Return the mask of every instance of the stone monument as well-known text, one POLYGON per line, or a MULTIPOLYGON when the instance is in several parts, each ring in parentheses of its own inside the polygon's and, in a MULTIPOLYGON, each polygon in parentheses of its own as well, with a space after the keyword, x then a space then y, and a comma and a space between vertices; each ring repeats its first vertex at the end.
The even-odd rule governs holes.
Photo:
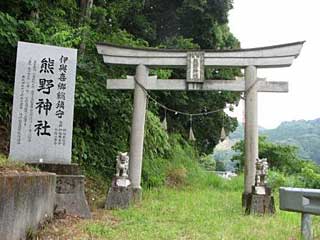
POLYGON ((112 181, 112 185, 109 189, 107 196, 107 200, 105 206, 106 209, 110 209, 127 208, 134 199, 133 190, 131 186, 131 182, 128 177, 129 161, 129 157, 127 152, 124 153, 120 152, 117 157, 116 160, 116 173, 112 181))
POLYGON ((29 163, 38 163, 71 164, 71 152, 73 121, 74 96, 77 56, 77 50, 68 48, 64 48, 23 42, 19 42, 18 46, 16 66, 12 120, 10 148, 10 158, 16 161, 21 161, 29 163))
POLYGON ((261 159, 257 158, 256 161, 256 168, 255 183, 252 187, 252 192, 249 197, 248 199, 249 203, 246 208, 246 213, 248 214, 252 213, 263 214, 267 213, 271 214, 275 213, 274 199, 272 195, 272 191, 270 187, 267 186, 267 180, 266 178, 269 166, 266 158, 261 159))
POLYGON ((90 212, 85 198, 83 182, 84 178, 76 164, 71 164, 74 97, 77 59, 77 50, 75 49, 52 46, 23 42, 18 42, 12 117, 10 148, 10 159, 16 161, 21 161, 38 167, 42 170, 57 173, 56 201, 57 209, 72 214, 78 215, 84 217, 90 217, 90 212))

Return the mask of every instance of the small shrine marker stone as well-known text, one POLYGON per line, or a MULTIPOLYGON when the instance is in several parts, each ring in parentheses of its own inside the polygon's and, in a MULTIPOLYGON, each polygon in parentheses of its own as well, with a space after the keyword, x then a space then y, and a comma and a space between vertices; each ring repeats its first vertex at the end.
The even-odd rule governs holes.
POLYGON ((74 96, 77 58, 77 50, 75 49, 44 45, 24 42, 19 42, 17 54, 15 79, 10 148, 10 158, 13 160, 31 163, 39 162, 48 163, 56 163, 71 164, 71 146, 72 140, 73 118, 74 96))

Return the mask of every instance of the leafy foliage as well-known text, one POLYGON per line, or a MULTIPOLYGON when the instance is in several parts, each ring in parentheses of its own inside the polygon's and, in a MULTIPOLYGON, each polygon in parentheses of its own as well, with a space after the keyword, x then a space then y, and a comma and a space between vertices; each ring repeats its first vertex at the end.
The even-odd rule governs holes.
POLYGON ((12 161, 9 159, 4 155, 0 153, 0 175, 4 173, 4 174, 9 173, 18 173, 23 172, 23 173, 27 172, 31 172, 38 171, 38 169, 27 165, 24 163, 16 161, 12 161))
MULTIPOLYGON (((277 128, 273 129, 267 129, 259 128, 259 134, 267 136, 270 141, 277 143, 287 144, 296 146, 298 149, 298 154, 300 158, 307 159, 311 159, 320 164, 320 148, 318 147, 320 144, 320 119, 316 119, 312 120, 303 120, 284 122, 280 124, 277 128)), ((239 124, 236 130, 230 134, 230 138, 234 140, 243 139, 244 133, 243 124, 239 124)))
MULTIPOLYGON (((279 170, 284 171, 288 170, 288 167, 292 168, 291 166, 295 165, 295 163, 299 160, 297 156, 297 148, 291 145, 277 144, 267 141, 267 138, 264 136, 259 136, 259 158, 267 158, 270 168, 278 169, 279 170)), ((237 153, 233 156, 233 160, 238 160, 240 165, 240 169, 242 169, 244 165, 244 161, 245 157, 244 152, 244 141, 242 140, 235 144, 232 148, 237 153)))
POLYGON ((202 157, 201 155, 199 162, 202 167, 206 170, 208 171, 212 171, 216 170, 216 165, 217 165, 215 160, 212 155, 203 155, 202 157))
MULTIPOLYGON (((0 6, 0 42, 1 46, 0 67, 1 78, 0 83, 1 96, 0 107, 0 124, 4 125, 10 123, 14 78, 17 41, 26 41, 75 48, 79 49, 74 114, 73 161, 78 163, 90 174, 100 174, 109 179, 114 172, 115 158, 118 151, 128 151, 129 136, 132 110, 132 92, 109 91, 105 89, 105 79, 110 78, 119 78, 134 74, 134 68, 130 67, 106 66, 96 51, 95 43, 105 41, 120 45, 139 47, 180 48, 207 48, 226 49, 239 47, 239 43, 230 32, 227 25, 227 15, 232 6, 231 1, 220 1, 216 0, 204 1, 174 0, 176 1, 142 0, 95 0, 91 9, 83 9, 82 1, 68 0, 46 1, 34 0, 17 0, 13 1, 1 1, 0 6), (190 25, 190 18, 194 21, 190 25)), ((164 114, 158 106, 150 102, 146 129, 144 182, 148 185, 158 185, 164 182, 168 172, 168 160, 177 157, 181 164, 175 164, 188 170, 194 165, 183 162, 187 151, 197 152, 183 139, 174 141, 161 129, 158 115, 162 118, 164 114), (174 155, 173 151, 177 151, 180 156, 174 155)), ((222 108, 228 103, 236 103, 239 99, 239 94, 225 92, 221 93, 185 93, 156 92, 152 93, 159 101, 168 106, 182 111, 195 112, 222 108)), ((236 127, 236 121, 220 113, 195 119, 194 126, 197 141, 195 147, 201 152, 211 152, 213 147, 217 142, 223 119, 225 128, 230 131, 236 127)), ((186 140, 190 121, 182 116, 169 116, 168 117, 169 133, 181 133, 186 140)), ((207 78, 232 79, 241 72, 237 69, 206 69, 207 78)), ((161 78, 185 78, 185 70, 169 69, 155 69, 150 72, 156 74, 161 78)))
MULTIPOLYGON (((272 170, 270 174, 270 182, 271 186, 276 187, 282 186, 299 187, 320 188, 320 166, 314 163, 313 161, 300 159, 297 152, 297 147, 291 145, 279 144, 274 143, 267 141, 267 138, 263 136, 264 137, 259 137, 259 158, 267 158, 270 166, 272 170)), ((240 163, 240 169, 243 169, 244 159, 244 144, 243 140, 234 145, 233 148, 237 153, 237 154, 233 156, 233 160, 238 160, 240 163)))
POLYGON ((280 143, 285 143, 297 146, 299 150, 299 157, 306 159, 311 159, 315 161, 319 164, 320 162, 320 151, 319 147, 320 143, 320 119, 313 120, 308 120, 310 121, 303 120, 287 122, 280 124, 280 126, 275 129, 262 131, 262 133, 267 135, 270 140, 280 143))

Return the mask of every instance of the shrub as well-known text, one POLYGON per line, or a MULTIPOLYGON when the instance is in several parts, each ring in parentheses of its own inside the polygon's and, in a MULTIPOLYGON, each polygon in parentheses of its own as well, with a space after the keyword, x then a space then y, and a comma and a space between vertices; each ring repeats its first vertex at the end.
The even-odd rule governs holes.
POLYGON ((166 179, 166 184, 171 187, 178 187, 186 184, 187 176, 187 170, 183 167, 181 168, 175 168, 168 170, 168 171, 166 179))
POLYGON ((212 155, 202 155, 199 160, 200 165, 206 170, 209 171, 214 171, 216 168, 216 162, 213 157, 212 155))
POLYGON ((5 155, 1 154, 0 155, 0 173, 3 172, 8 172, 12 171, 17 172, 25 172, 38 171, 38 169, 25 164, 26 163, 15 161, 13 161, 7 158, 5 155))
POLYGON ((307 166, 302 169, 301 176, 302 176, 305 187, 312 188, 320 188, 320 174, 315 171, 315 170, 307 166))
POLYGON ((301 175, 286 175, 285 173, 277 171, 269 171, 268 176, 268 184, 271 188, 276 189, 277 189, 280 187, 307 187, 301 175))

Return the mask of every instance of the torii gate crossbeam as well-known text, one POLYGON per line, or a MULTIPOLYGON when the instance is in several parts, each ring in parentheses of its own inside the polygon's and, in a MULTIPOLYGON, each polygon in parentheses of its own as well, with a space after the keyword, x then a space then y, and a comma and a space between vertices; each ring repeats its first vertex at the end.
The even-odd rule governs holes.
POLYGON ((135 79, 130 76, 123 80, 113 79, 107 80, 107 89, 134 89, 134 106, 131 137, 130 144, 130 152, 129 175, 133 187, 140 193, 144 131, 146 104, 146 95, 141 86, 149 90, 188 90, 207 91, 216 90, 241 91, 246 93, 245 107, 245 183, 244 196, 251 193, 251 188, 254 184, 255 172, 255 161, 258 156, 258 131, 257 108, 257 92, 288 92, 288 86, 287 82, 270 82, 257 78, 257 68, 271 68, 288 67, 299 54, 304 42, 296 42, 286 44, 257 48, 220 51, 206 50, 171 50, 148 48, 135 48, 118 46, 107 43, 101 43, 97 44, 97 49, 99 54, 103 55, 104 62, 108 64, 127 65, 133 65, 137 66, 135 79), (204 67, 240 67, 245 69, 245 78, 234 80, 204 80, 204 67), (187 67, 187 80, 178 79, 159 80, 154 76, 148 76, 148 69, 154 67, 187 67), (136 80, 139 84, 135 83, 136 80))

